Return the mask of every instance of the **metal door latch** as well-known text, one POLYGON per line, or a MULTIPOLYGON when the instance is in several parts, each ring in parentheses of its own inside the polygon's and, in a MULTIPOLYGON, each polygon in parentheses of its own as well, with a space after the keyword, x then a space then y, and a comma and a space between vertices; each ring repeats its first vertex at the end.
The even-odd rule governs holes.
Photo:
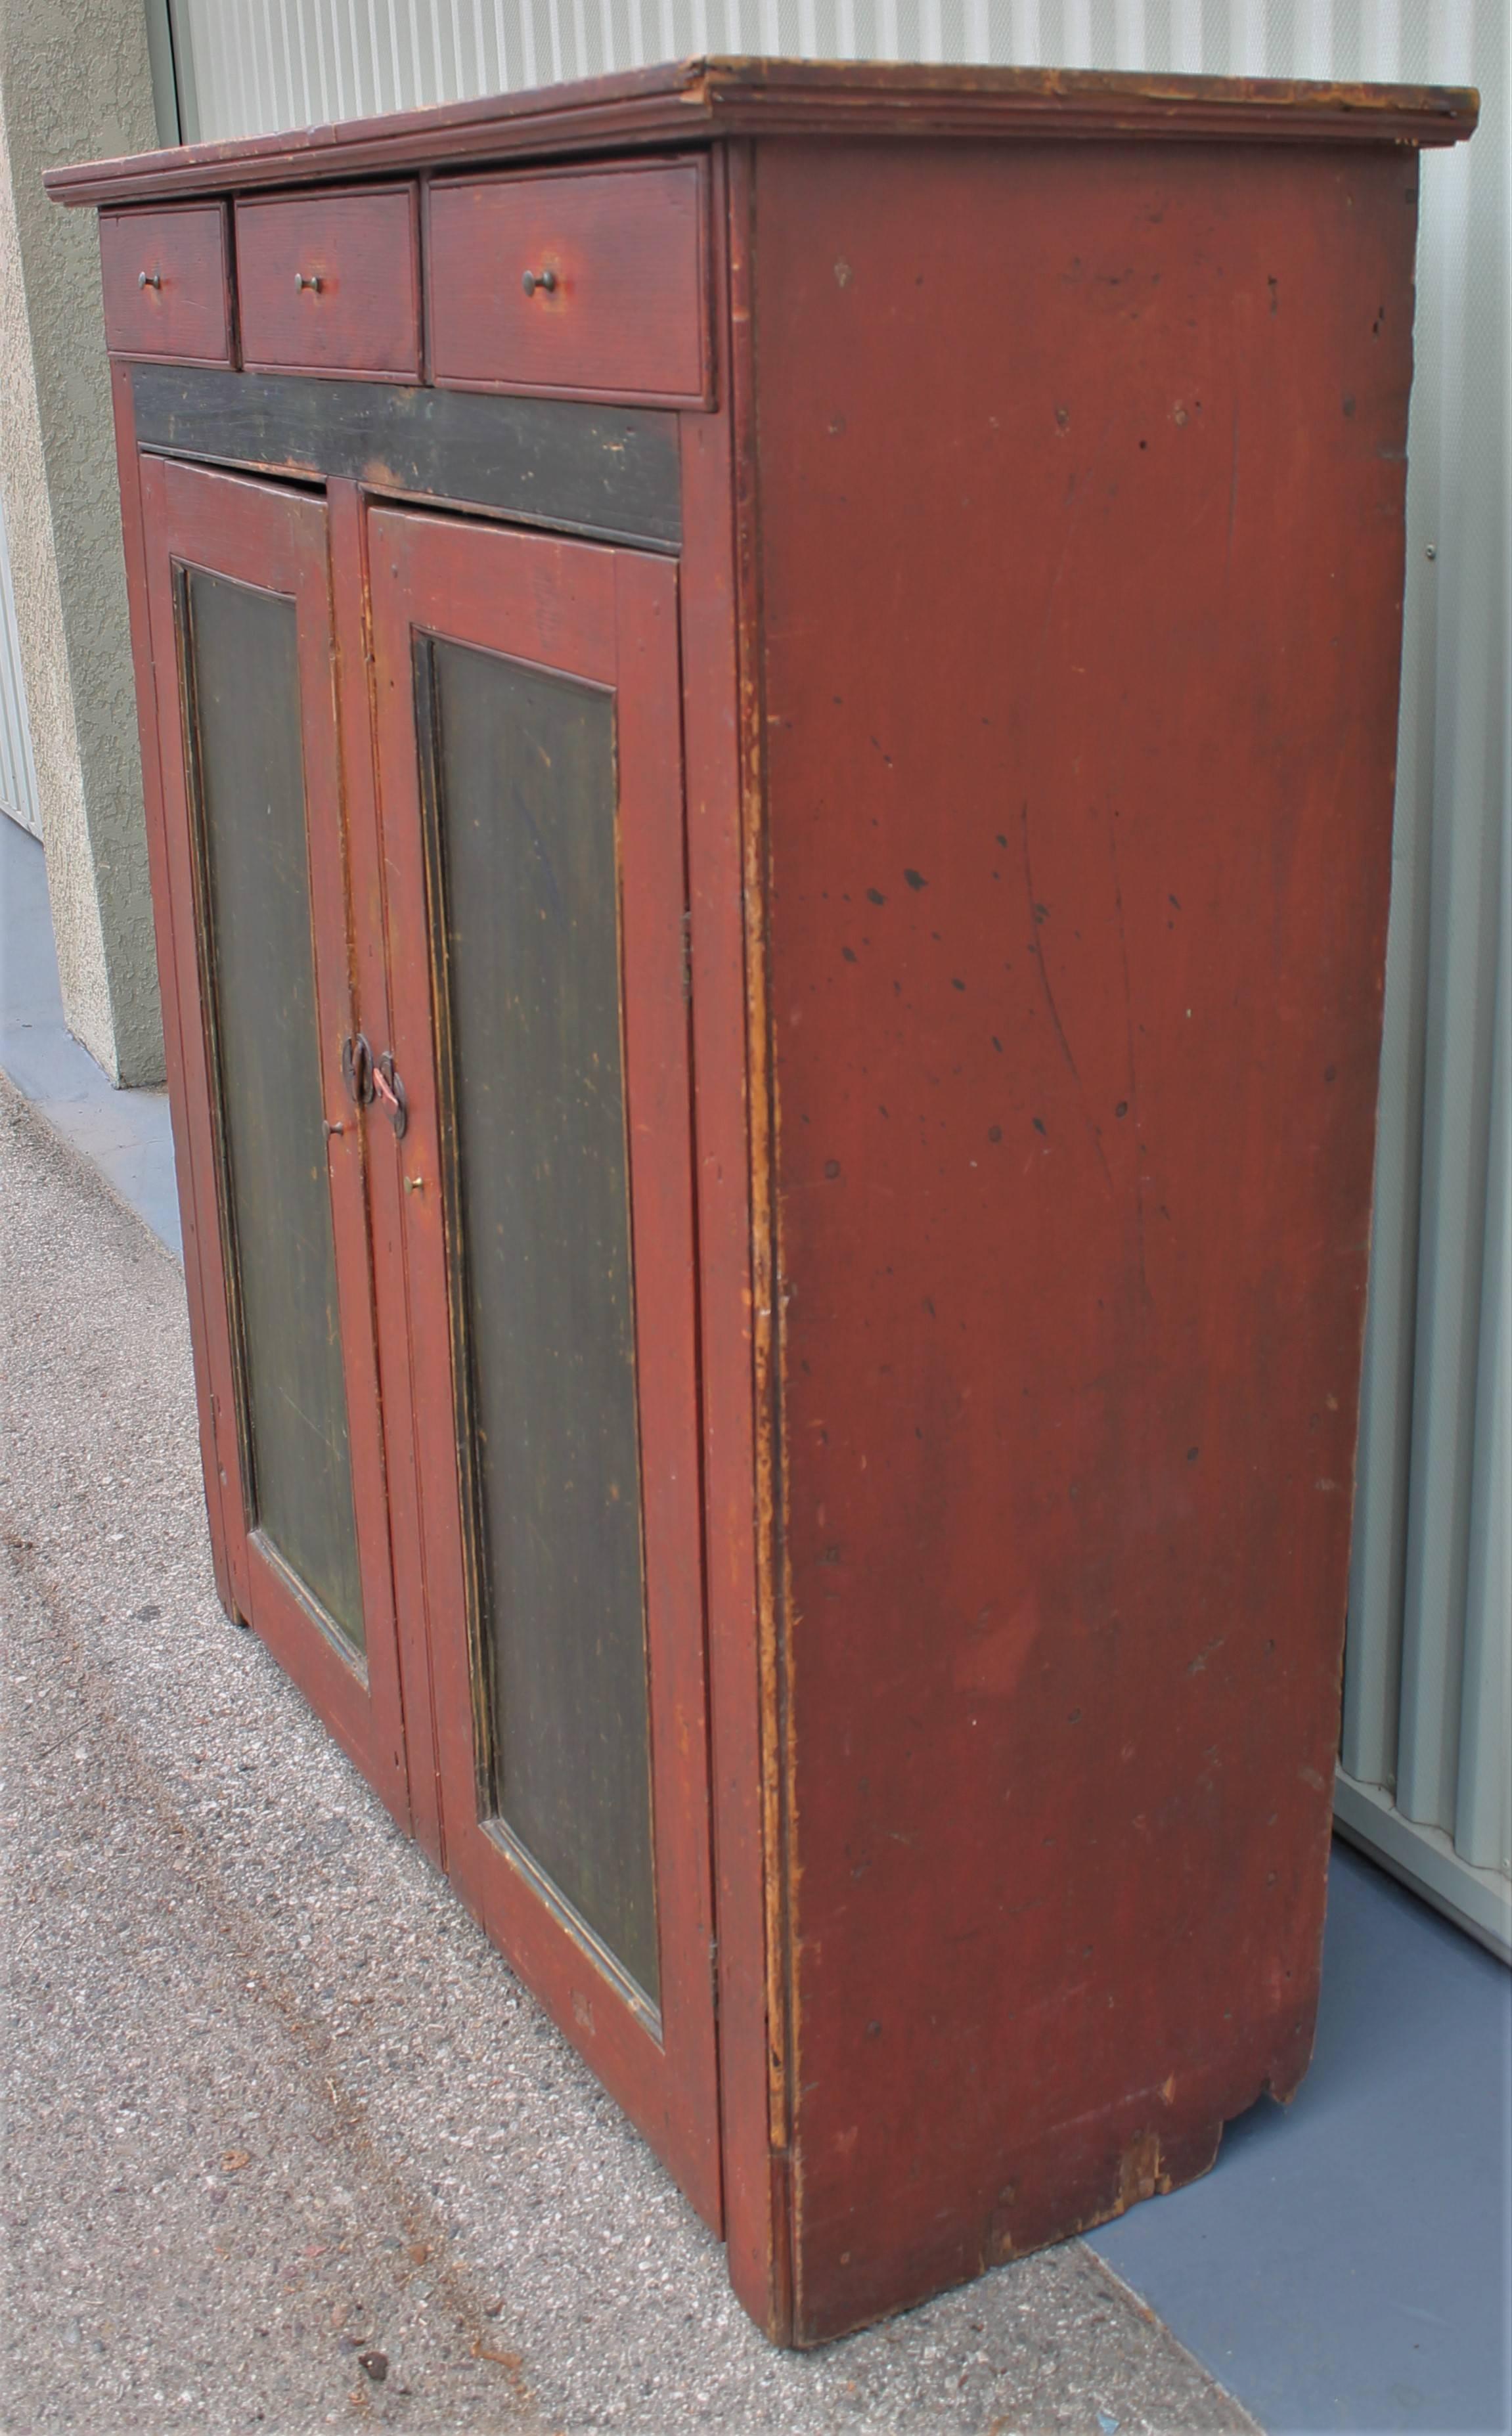
POLYGON ((402 1082, 395 1069, 391 1053, 386 1051, 374 1063, 372 1069, 373 1095, 382 1106, 397 1137, 402 1138, 407 1130, 408 1117, 407 1099, 402 1082))
POLYGON ((403 1138, 408 1125, 408 1105, 403 1084, 395 1070, 392 1053, 386 1051, 375 1058, 364 1035, 359 1034, 343 1041, 341 1055, 342 1075, 348 1094, 356 1106, 364 1107, 378 1103, 397 1136, 403 1138))
POLYGON ((371 1048, 364 1035, 359 1035, 344 1039, 341 1053, 341 1070, 346 1089, 354 1105, 360 1107, 370 1105, 374 1098, 373 1061, 371 1048))

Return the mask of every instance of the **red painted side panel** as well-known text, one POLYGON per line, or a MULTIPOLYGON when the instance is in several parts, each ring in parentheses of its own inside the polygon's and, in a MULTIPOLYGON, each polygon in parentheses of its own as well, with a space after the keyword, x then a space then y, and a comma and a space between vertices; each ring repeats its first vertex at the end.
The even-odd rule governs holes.
POLYGON ((815 2340, 1203 2169, 1225 2117, 1300 2079, 1312 2040, 1348 1546, 1391 831, 1416 162, 1402 156, 1178 147, 836 148, 766 147, 757 166, 756 291, 781 1355, 795 2335, 815 2340))

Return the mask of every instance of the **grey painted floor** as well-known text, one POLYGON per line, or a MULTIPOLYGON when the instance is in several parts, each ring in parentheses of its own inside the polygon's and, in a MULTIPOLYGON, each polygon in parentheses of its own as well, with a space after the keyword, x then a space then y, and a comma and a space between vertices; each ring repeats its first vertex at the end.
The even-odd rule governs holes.
POLYGON ((1309 2436, 1323 2430, 1476 2431, 1500 2436, 1512 2425, 1508 2336, 1512 2286, 1507 2211, 1512 2143, 1512 1974, 1465 1935, 1346 1845, 1334 1842, 1317 2047, 1310 2073, 1290 2110, 1265 2101, 1230 2128, 1211 2176, 1093 2235, 1094 2247, 1275 2436, 1309 2436))
MULTIPOLYGON (((1274 2436, 1340 2429, 1501 2436, 1510 2427, 1508 2192, 1512 2183, 1512 1975, 1347 1847, 1334 1849, 1318 2048, 1312 2073, 1291 2111, 1263 2104, 1231 2129, 1213 2175, 1094 2236, 1092 2247, 1274 2436)), ((1180 2385, 1178 2352, 1129 2355, 1130 2327, 1104 2293, 1047 2264, 1021 2285, 998 2283, 905 2323, 926 2330, 916 2382, 875 2381, 868 2353, 856 2384, 722 2381, 719 2425, 742 2427, 988 2426, 971 2405, 941 2422, 943 2379, 921 2376, 978 2332, 988 2346, 1047 2340, 1033 2376, 1021 2347, 1015 2383, 996 2386, 996 2427, 1164 2427, 1237 2425, 1216 2389, 1180 2385)), ((179 1243, 170 1139, 162 1093, 114 1093, 62 1029, 40 848, 0 817, 0 1067, 175 1252, 179 1243)), ((249 1666, 312 1767, 322 1739, 253 1646, 241 1643, 235 1667, 249 1666)), ((391 1834, 362 1788, 343 1776, 341 1795, 325 1785, 321 1815, 354 1818, 386 1849, 391 1834)), ((608 2413, 618 2425, 686 2425, 658 2370, 644 2388, 666 2405, 660 2420, 633 2400, 608 2413)), ((199 1515, 192 1480, 176 1528, 194 1537, 199 1515)), ((983 2382, 965 2350, 955 2370, 963 2394, 983 2382)), ((466 1966, 494 1986, 486 1949, 466 1966)), ((485 2411, 456 2426, 515 2424, 485 2411)), ((334 1753, 315 1772, 343 1774, 334 1753)))

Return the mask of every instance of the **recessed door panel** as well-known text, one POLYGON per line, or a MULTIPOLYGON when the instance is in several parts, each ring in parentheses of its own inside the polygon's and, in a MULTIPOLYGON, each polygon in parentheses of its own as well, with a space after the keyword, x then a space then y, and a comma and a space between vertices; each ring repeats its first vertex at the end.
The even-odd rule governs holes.
POLYGON ((305 493, 144 457, 142 493, 166 860, 183 1069, 174 1124, 193 1207, 185 1260, 194 1263, 210 1392, 210 1445, 233 1598, 400 1818, 409 1821, 408 1773, 389 1534, 365 1143, 373 1111, 354 1105, 343 1081, 342 1046, 357 1033, 344 797, 337 725, 326 508, 305 493))
POLYGON ((204 895, 207 972, 227 1182, 229 1240, 251 1519, 337 1627, 359 1649, 364 1638, 334 1236, 323 1126, 300 715, 296 602, 191 567, 181 575, 182 628, 204 895))
POLYGON ((369 512, 374 669, 394 1053, 408 1093, 401 1185, 445 1866, 485 1924, 712 2220, 720 2215, 699 1453, 676 569, 666 561, 405 510, 369 512))
POLYGON ((433 896, 449 1040, 462 1362, 466 1363, 475 1576, 489 1679, 493 1801, 498 1816, 649 1997, 657 1993, 640 1488, 621 1016, 614 703, 609 690, 444 639, 421 643, 418 678, 428 698, 433 896))

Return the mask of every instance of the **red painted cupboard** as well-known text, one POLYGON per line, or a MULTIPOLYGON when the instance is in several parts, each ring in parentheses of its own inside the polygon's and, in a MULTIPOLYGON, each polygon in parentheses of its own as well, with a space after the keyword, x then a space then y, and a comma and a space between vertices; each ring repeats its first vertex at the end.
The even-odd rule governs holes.
POLYGON ((55 172, 55 196, 98 206, 201 1436, 217 1579, 726 2239, 736 2291, 774 2339, 812 2343, 1201 2173, 1230 2117, 1305 2070, 1316 1997, 1357 1413, 1390 848, 1417 151, 1470 131, 1471 95, 1001 72, 702 62, 377 122, 55 172))

